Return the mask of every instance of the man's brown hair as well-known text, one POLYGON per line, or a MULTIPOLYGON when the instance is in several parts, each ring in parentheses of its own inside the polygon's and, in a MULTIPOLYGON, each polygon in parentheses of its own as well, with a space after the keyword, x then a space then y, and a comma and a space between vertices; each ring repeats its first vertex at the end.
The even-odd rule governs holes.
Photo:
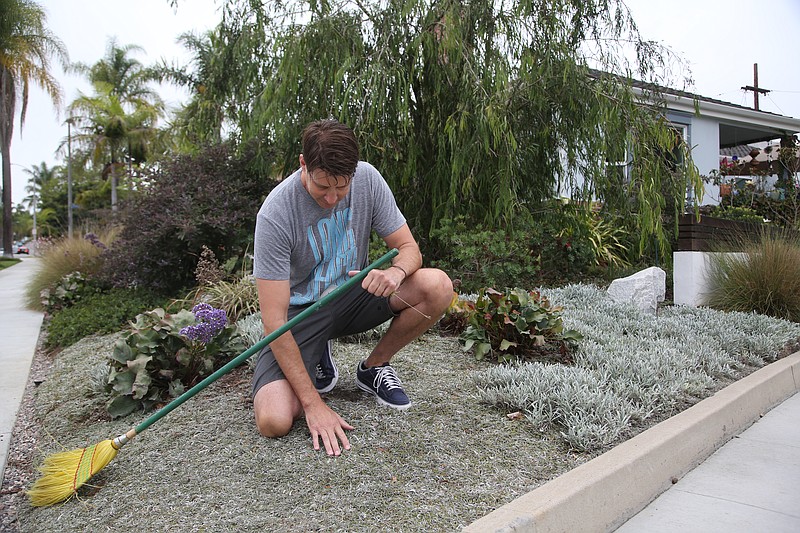
POLYGON ((310 123, 304 130, 302 136, 302 152, 306 166, 310 170, 320 169, 335 177, 345 177, 349 179, 354 175, 359 158, 359 146, 352 129, 334 119, 325 119, 310 123))

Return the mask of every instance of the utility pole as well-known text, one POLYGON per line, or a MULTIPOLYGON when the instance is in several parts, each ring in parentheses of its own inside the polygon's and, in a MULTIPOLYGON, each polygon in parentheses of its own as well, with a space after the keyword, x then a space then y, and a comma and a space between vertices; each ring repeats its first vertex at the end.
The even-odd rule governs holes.
POLYGON ((744 86, 740 88, 746 91, 753 91, 754 95, 754 109, 759 111, 759 94, 769 94, 770 90, 763 89, 759 87, 758 82, 758 65, 756 62, 754 65, 754 84, 751 86, 744 86))
POLYGON ((36 254, 37 240, 38 236, 37 221, 37 211, 38 205, 37 186, 34 180, 33 187, 33 220, 32 237, 32 241, 31 245, 32 253, 36 254))
POLYGON ((72 161, 71 138, 71 126, 73 121, 73 117, 67 118, 68 130, 68 165, 67 172, 68 196, 67 200, 68 206, 67 205, 68 221, 68 238, 72 239, 73 231, 73 214, 72 181, 72 161))

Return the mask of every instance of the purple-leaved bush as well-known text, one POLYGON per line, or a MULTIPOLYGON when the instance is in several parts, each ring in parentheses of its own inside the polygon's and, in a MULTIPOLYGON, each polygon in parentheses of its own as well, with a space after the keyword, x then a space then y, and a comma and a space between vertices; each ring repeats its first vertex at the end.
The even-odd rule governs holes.
POLYGON ((104 282, 116 287, 145 287, 166 295, 182 294, 196 283, 195 270, 205 246, 211 250, 221 264, 232 258, 242 258, 247 250, 251 250, 256 215, 264 198, 277 182, 255 168, 253 150, 238 152, 230 143, 208 147, 196 155, 183 155, 164 162, 147 177, 147 184, 125 204, 119 215, 123 229, 106 254, 100 276, 104 282))

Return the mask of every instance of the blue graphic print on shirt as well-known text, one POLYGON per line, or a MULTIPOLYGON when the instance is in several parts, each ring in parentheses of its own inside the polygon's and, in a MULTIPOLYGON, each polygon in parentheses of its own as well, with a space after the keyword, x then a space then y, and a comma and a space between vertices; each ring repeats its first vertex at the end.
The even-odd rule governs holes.
POLYGON ((318 300, 328 287, 341 285, 347 280, 349 271, 358 269, 357 264, 357 250, 354 232, 350 224, 352 213, 350 207, 333 214, 332 218, 324 218, 319 220, 316 226, 312 225, 307 228, 307 236, 317 264, 312 273, 313 281, 309 284, 306 293, 294 293, 290 299, 290 305, 303 305, 318 300))

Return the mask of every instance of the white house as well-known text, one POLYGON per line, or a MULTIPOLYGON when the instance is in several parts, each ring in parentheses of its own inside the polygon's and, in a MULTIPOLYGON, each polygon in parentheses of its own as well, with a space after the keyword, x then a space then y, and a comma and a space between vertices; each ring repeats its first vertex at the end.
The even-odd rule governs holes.
MULTIPOLYGON (((666 89, 664 93, 667 110, 667 119, 682 133, 692 150, 692 159, 701 175, 708 176, 711 172, 720 168, 720 153, 721 149, 779 140, 785 137, 792 137, 800 132, 800 119, 775 114, 682 91, 666 89)), ((702 203, 708 205, 719 204, 719 186, 708 183, 702 203)))
MULTIPOLYGON (((776 140, 795 136, 800 130, 800 119, 793 118, 754 109, 681 91, 666 90, 664 94, 667 110, 667 118, 684 136, 692 150, 692 159, 701 175, 707 176, 720 168, 720 152, 724 149, 770 142, 773 147, 776 140)), ((703 304, 707 289, 706 274, 710 260, 710 251, 677 250, 673 255, 674 302, 694 306, 703 304)), ((719 186, 707 182, 702 205, 718 205, 720 197, 719 186)), ((755 158, 756 154, 748 149, 748 157, 755 158)))

